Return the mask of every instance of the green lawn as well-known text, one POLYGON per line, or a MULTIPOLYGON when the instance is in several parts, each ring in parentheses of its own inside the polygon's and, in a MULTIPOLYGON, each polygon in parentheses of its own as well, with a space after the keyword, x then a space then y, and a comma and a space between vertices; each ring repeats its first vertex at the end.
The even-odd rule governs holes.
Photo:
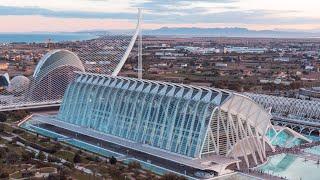
POLYGON ((69 151, 62 150, 57 152, 54 154, 54 155, 58 157, 66 160, 70 162, 73 162, 74 154, 73 152, 69 151))

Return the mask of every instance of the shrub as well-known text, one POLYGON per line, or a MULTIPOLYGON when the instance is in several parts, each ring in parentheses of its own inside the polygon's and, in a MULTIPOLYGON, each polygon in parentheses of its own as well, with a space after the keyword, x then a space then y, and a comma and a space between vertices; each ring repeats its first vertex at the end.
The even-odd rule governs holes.
POLYGON ((0 113, 0 122, 6 122, 7 120, 7 115, 5 113, 1 112, 0 113))
POLYGON ((16 163, 19 159, 20 158, 18 154, 16 152, 12 151, 13 152, 9 152, 6 156, 6 163, 12 164, 16 163))
POLYGON ((69 162, 64 162, 63 165, 71 169, 75 168, 74 167, 74 164, 69 162))
POLYGON ((27 152, 23 152, 21 155, 22 161, 30 161, 32 157, 33 159, 34 157, 34 153, 33 153, 26 151, 27 152))
POLYGON ((9 172, 8 172, 4 170, 1 170, 0 168, 0 178, 3 179, 7 179, 9 176, 9 172))
POLYGON ((48 156, 48 162, 57 162, 57 163, 61 162, 60 159, 54 156, 50 156, 52 155, 48 156))
POLYGON ((109 161, 111 165, 112 164, 113 165, 117 163, 117 159, 113 156, 112 156, 109 161))
POLYGON ((182 176, 179 176, 173 173, 168 173, 164 175, 161 177, 161 180, 186 180, 186 178, 182 176))
POLYGON ((12 132, 16 134, 20 134, 24 132, 23 130, 19 129, 14 129, 12 132))
POLYGON ((77 152, 74 156, 73 161, 75 163, 81 163, 81 157, 77 152))
POLYGON ((133 161, 129 163, 128 166, 129 169, 141 169, 141 164, 140 163, 136 161, 133 161))
POLYGON ((36 158, 42 161, 44 161, 46 157, 44 153, 41 151, 37 154, 36 158))

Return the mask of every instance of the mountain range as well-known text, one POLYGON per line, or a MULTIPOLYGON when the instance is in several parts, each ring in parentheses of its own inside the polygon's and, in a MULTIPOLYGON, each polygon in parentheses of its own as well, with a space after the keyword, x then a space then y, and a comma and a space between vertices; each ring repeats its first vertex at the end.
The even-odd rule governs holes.
POLYGON ((232 28, 198 28, 194 27, 190 28, 178 28, 162 27, 162 28, 151 30, 143 30, 143 34, 146 35, 156 35, 160 36, 164 35, 169 36, 167 35, 176 36, 199 36, 222 37, 255 37, 276 38, 320 38, 320 32, 314 32, 292 31, 270 30, 251 30, 244 28, 236 28, 238 27, 232 28))

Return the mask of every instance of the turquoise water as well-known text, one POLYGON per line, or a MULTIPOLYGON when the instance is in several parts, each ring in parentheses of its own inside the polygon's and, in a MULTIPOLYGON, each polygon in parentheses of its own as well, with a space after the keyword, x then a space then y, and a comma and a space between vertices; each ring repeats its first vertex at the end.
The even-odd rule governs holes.
POLYGON ((221 177, 214 178, 214 180, 258 180, 261 178, 258 178, 246 175, 247 174, 236 173, 235 174, 223 176, 221 177))
POLYGON ((94 35, 85 33, 32 33, 22 34, 18 33, 14 34, 4 33, 5 34, 0 34, 0 43, 4 43, 21 42, 31 43, 36 42, 36 43, 43 42, 47 41, 49 38, 53 42, 72 41, 76 41, 87 40, 97 38, 94 35))
POLYGON ((308 148, 304 150, 305 152, 313 154, 320 156, 320 146, 316 146, 314 147, 308 148))
POLYGON ((110 151, 105 149, 88 143, 75 139, 69 139, 67 136, 61 135, 57 133, 38 127, 27 122, 27 123, 22 124, 21 127, 31 131, 53 139, 55 139, 62 138, 66 140, 64 142, 73 146, 89 151, 94 153, 99 154, 106 157, 112 157, 110 156, 119 157, 123 155, 112 151, 110 151))
POLYGON ((268 162, 257 169, 259 169, 266 173, 274 175, 281 177, 284 177, 291 180, 319 180, 320 178, 320 173, 316 173, 320 171, 320 166, 318 165, 317 165, 315 161, 306 161, 302 158, 291 154, 280 154, 270 157, 269 156, 268 162))
POLYGON ((168 169, 160 167, 156 165, 154 165, 150 163, 146 162, 133 158, 128 158, 130 159, 125 159, 123 162, 123 163, 128 164, 131 162, 132 162, 136 161, 140 163, 141 167, 146 170, 149 170, 159 175, 163 175, 169 173, 173 173, 183 176, 187 177, 187 179, 197 179, 195 178, 178 173, 174 171, 172 171, 168 169))
POLYGON ((270 129, 266 134, 266 135, 268 138, 268 139, 272 140, 271 143, 272 145, 277 146, 283 147, 290 148, 297 145, 299 145, 303 142, 299 139, 294 139, 293 136, 290 135, 284 131, 282 131, 279 133, 276 132, 272 129, 270 129))
POLYGON ((306 137, 313 141, 320 141, 320 137, 318 136, 305 135, 306 137))

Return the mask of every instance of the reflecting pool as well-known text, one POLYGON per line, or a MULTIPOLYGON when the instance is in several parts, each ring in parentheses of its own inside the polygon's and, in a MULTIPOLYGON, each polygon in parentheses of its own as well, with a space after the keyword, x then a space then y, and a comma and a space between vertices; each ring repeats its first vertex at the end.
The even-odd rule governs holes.
POLYGON ((75 139, 59 134, 37 126, 27 122, 23 124, 20 127, 39 134, 53 139, 64 139, 64 142, 67 144, 86 150, 94 153, 99 154, 106 157, 112 157, 110 156, 119 157, 123 155, 112 151, 107 150, 98 146, 75 139))
POLYGON ((290 148, 294 146, 300 145, 303 142, 299 139, 295 138, 291 135, 284 131, 276 132, 275 130, 271 129, 269 129, 266 134, 267 138, 271 140, 271 144, 275 146, 286 147, 286 148, 290 148))
POLYGON ((320 173, 317 173, 320 171, 320 167, 315 161, 311 161, 311 160, 306 161, 302 158, 291 154, 281 154, 270 157, 269 158, 267 163, 259 167, 258 168, 258 169, 263 171, 263 172, 292 180, 319 180, 320 178, 320 173))
POLYGON ((305 152, 313 154, 320 156, 320 146, 316 146, 314 147, 308 148, 304 150, 305 152))

